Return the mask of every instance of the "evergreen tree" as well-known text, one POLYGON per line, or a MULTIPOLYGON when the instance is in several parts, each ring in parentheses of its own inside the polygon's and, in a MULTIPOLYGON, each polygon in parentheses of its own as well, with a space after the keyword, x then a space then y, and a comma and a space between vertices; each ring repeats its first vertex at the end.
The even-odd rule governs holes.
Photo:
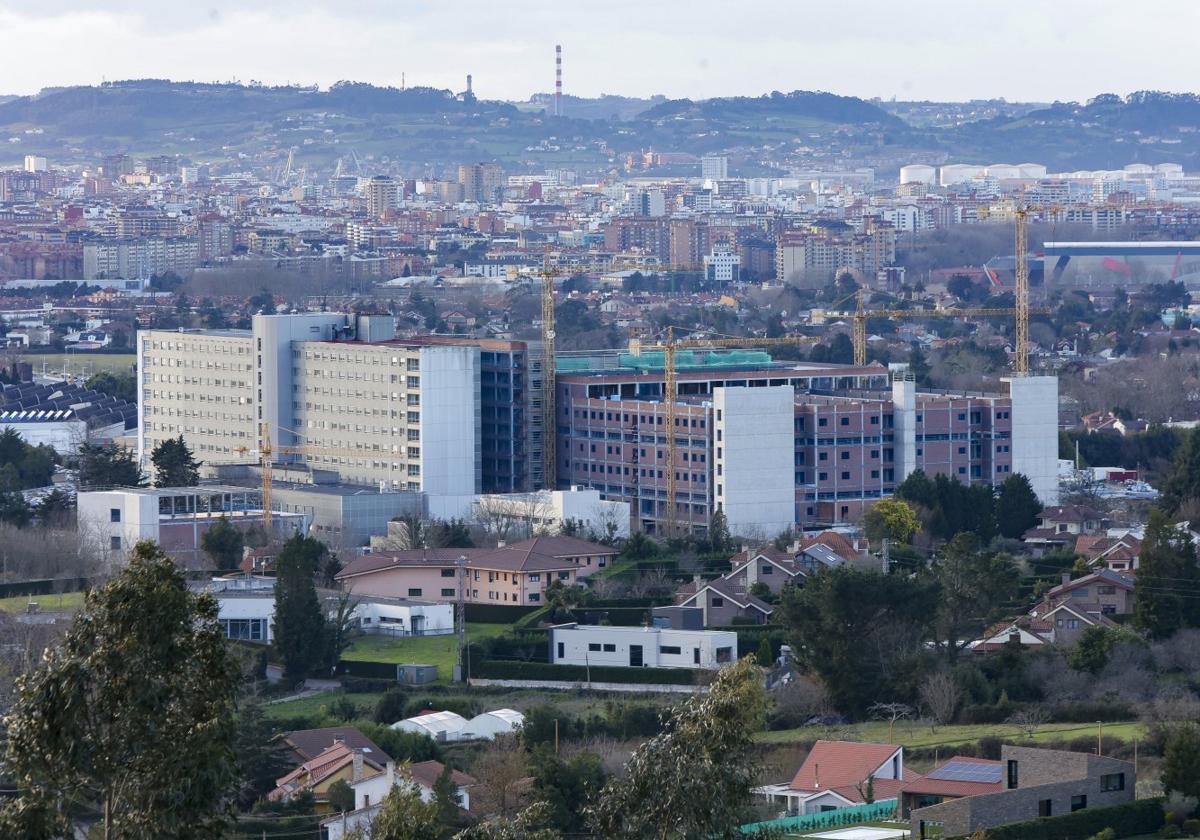
POLYGON ((772 646, 769 638, 764 635, 761 640, 759 646, 756 656, 757 664, 764 668, 768 668, 772 667, 775 661, 775 657, 772 651, 772 646))
POLYGON ((243 556, 244 541, 241 531, 232 525, 223 514, 201 537, 201 547, 220 571, 232 571, 238 568, 243 556))
POLYGON ((1189 535, 1171 525, 1165 513, 1155 507, 1150 513, 1141 547, 1135 585, 1134 622, 1153 639, 1166 639, 1182 628, 1200 626, 1200 573, 1198 569, 1195 548, 1189 535))
POLYGON ((275 646, 283 662, 285 677, 295 681, 304 680, 325 662, 327 628, 313 580, 318 564, 326 552, 326 546, 318 540, 296 534, 283 545, 276 560, 275 615, 274 622, 275 646))
POLYGON ((530 769, 537 800, 545 803, 548 809, 547 823, 560 831, 570 834, 582 834, 586 828, 583 811, 605 785, 605 774, 599 756, 588 750, 577 752, 567 761, 556 755, 548 743, 535 748, 530 758, 530 769))
POLYGON ((45 838, 75 835, 70 822, 80 803, 101 813, 106 836, 196 838, 217 836, 226 820, 236 781, 233 747, 238 666, 228 653, 212 596, 193 594, 177 564, 152 542, 137 543, 128 566, 108 584, 90 593, 59 646, 48 649, 40 666, 17 681, 15 706, 6 720, 8 743, 6 769, 19 794, 0 814, 0 833, 7 837, 45 838))
POLYGON ((1176 451, 1170 472, 1162 487, 1161 505, 1167 513, 1175 513, 1183 503, 1191 499, 1200 499, 1200 427, 1195 427, 1188 433, 1176 451))
POLYGON ((424 802, 416 785, 410 781, 403 781, 392 788, 381 803, 381 807, 370 829, 370 840, 442 840, 442 829, 438 822, 438 806, 433 802, 424 802))
POLYGON ((195 460, 181 433, 177 438, 163 440, 152 449, 151 460, 155 476, 154 483, 156 487, 189 487, 199 485, 199 463, 195 460))
POLYGON ((723 511, 719 509, 711 515, 708 531, 709 550, 714 553, 729 553, 733 544, 726 517, 723 511))
POLYGON ((61 527, 67 525, 71 519, 74 506, 73 499, 64 491, 60 489, 55 489, 41 499, 36 508, 36 514, 41 524, 48 527, 61 527))
POLYGON ((458 796, 458 788, 453 779, 453 772, 450 764, 443 764, 443 769, 434 783, 432 790, 434 803, 437 807, 437 817, 439 824, 446 828, 454 828, 460 825, 462 821, 462 811, 459 805, 458 796))
POLYGON ((1025 532, 1037 524, 1037 517, 1043 508, 1028 480, 1023 474, 1014 473, 1005 480, 996 503, 996 518, 998 531, 1002 536, 1014 539, 1020 538, 1025 532))
POLYGON ((939 590, 935 639, 945 651, 949 661, 954 662, 966 644, 989 624, 1004 614, 1017 594, 1021 575, 1012 558, 1005 554, 994 554, 979 550, 979 541, 973 533, 962 532, 943 546, 931 569, 939 590))
POLYGON ((7 492, 0 493, 0 522, 22 528, 28 525, 32 518, 32 509, 21 492, 15 490, 7 492))
POLYGON ((85 443, 80 446, 78 456, 78 479, 81 490, 100 487, 137 487, 144 486, 143 477, 131 451, 112 445, 104 445, 85 443))
POLYGON ((1176 728, 1169 737, 1165 748, 1162 781, 1166 793, 1177 792, 1189 797, 1200 797, 1200 730, 1195 723, 1187 723, 1176 728))

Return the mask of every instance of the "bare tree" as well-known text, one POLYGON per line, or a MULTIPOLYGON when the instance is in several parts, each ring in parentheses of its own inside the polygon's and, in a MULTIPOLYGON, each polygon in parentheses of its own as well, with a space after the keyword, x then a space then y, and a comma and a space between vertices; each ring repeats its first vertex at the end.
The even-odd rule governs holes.
POLYGON ((831 708, 828 691, 822 683, 808 675, 796 674, 789 681, 772 692, 775 706, 772 717, 773 727, 790 728, 801 726, 814 717, 830 714, 831 708))
POLYGON ((552 530, 553 506, 550 493, 545 490, 532 493, 507 496, 481 496, 474 507, 474 522, 488 538, 496 542, 527 538, 536 534, 549 534, 552 530))
POLYGON ((1032 706, 1014 713, 1005 722, 1013 726, 1028 739, 1032 739, 1049 718, 1046 710, 1039 706, 1032 706))
POLYGON ((953 721, 962 697, 961 688, 949 673, 941 671, 927 678, 922 685, 919 692, 922 703, 928 708, 933 721, 938 724, 946 725, 953 721))
POLYGON ((657 567, 641 574, 630 587, 630 595, 637 598, 670 596, 675 590, 674 582, 663 567, 657 567))
POLYGON ((909 705, 897 702, 877 703, 869 707, 868 711, 875 719, 888 721, 889 725, 889 740, 893 739, 895 723, 900 720, 911 718, 915 710, 909 705))
POLYGON ((509 817, 523 806, 529 786, 524 749, 518 736, 514 735, 499 735, 476 759, 471 769, 474 776, 482 781, 477 793, 473 795, 473 804, 477 801, 481 813, 509 817))

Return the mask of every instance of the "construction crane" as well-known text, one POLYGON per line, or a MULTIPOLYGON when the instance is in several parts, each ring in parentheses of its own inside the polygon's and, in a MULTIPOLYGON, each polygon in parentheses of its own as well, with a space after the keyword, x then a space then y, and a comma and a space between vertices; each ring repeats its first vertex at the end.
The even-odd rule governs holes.
POLYGON ((1014 372, 1016 376, 1027 376, 1029 372, 1029 280, 1027 256, 1027 217, 1028 207, 1022 206, 1015 210, 1015 308, 1016 326, 1014 372))

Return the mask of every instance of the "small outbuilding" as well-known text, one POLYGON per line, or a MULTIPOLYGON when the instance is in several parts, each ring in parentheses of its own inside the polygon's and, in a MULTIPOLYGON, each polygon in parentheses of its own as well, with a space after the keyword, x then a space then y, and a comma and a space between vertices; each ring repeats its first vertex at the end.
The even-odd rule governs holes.
POLYGON ((510 734, 520 729, 524 723, 524 715, 514 710, 505 708, 479 714, 472 718, 458 734, 458 740, 494 740, 497 735, 504 734, 510 734))

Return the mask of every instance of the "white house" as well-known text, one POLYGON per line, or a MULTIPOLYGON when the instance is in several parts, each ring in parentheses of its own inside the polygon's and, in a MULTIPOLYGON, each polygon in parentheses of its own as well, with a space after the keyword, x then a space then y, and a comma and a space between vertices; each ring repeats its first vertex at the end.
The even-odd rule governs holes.
MULTIPOLYGON (((429 802, 434 799, 433 786, 444 770, 444 764, 431 760, 398 767, 392 762, 388 762, 384 773, 365 778, 351 784, 355 797, 355 810, 332 817, 322 822, 323 836, 331 840, 340 840, 360 828, 365 829, 371 825, 388 793, 395 785, 410 781, 416 788, 422 801, 429 802)), ((459 806, 464 810, 470 810, 470 788, 476 784, 475 778, 458 771, 451 771, 451 778, 456 786, 459 806)))
POLYGON ((448 711, 433 712, 402 720, 392 724, 390 728, 401 731, 413 732, 425 735, 439 742, 444 742, 456 740, 459 732, 466 726, 467 720, 456 713, 448 711))
POLYGON ((251 577, 217 578, 204 588, 218 601, 218 618, 227 638, 270 644, 273 639, 273 622, 275 605, 274 580, 269 578, 251 577))
POLYGON ((642 667, 719 669, 737 659, 737 635, 731 631, 684 630, 656 627, 626 627, 568 624, 550 628, 550 660, 553 664, 642 667))
POLYGON ((437 603, 414 600, 373 597, 356 605, 352 614, 363 632, 400 636, 446 635, 454 633, 454 605, 449 603, 437 603))
POLYGON ((482 713, 474 717, 459 731, 457 740, 494 740, 497 735, 504 734, 510 734, 520 729, 524 723, 524 716, 515 710, 507 709, 498 709, 493 711, 482 713))

